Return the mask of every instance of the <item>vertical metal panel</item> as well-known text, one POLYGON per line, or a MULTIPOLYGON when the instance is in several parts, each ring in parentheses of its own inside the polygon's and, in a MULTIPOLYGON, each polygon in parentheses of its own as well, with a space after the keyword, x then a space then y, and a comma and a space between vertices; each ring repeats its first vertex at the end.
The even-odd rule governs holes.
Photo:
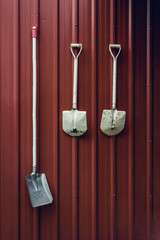
POLYGON ((59 237, 58 225, 59 215, 59 193, 58 189, 59 181, 59 168, 58 157, 59 157, 58 150, 59 139, 58 135, 59 129, 58 100, 58 65, 59 61, 58 50, 59 46, 58 41, 59 36, 58 23, 58 1, 39 1, 39 27, 38 38, 37 40, 39 44, 39 77, 38 81, 39 91, 39 113, 38 117, 39 127, 39 156, 40 172, 44 172, 46 175, 50 189, 53 195, 54 200, 52 205, 48 205, 43 208, 39 208, 39 233, 40 239, 50 239, 58 239, 59 237))
MULTIPOLYGON (((110 138, 110 156, 109 154, 110 160, 110 237, 111 239, 115 239, 117 236, 117 227, 116 223, 117 223, 116 203, 117 192, 116 191, 116 137, 112 137, 114 138, 110 138)), ((110 36, 109 43, 116 43, 116 26, 117 28, 116 21, 116 1, 110 1, 110 36)), ((111 109, 112 103, 113 82, 113 65, 111 55, 109 59, 110 69, 110 73, 109 78, 110 76, 109 82, 110 86, 109 91, 110 89, 110 105, 109 109, 111 109)))
POLYGON ((160 136, 159 122, 160 120, 159 98, 160 83, 159 78, 160 61, 159 60, 159 49, 157 52, 157 47, 160 40, 160 33, 157 29, 157 25, 158 27, 160 23, 159 6, 159 2, 157 1, 153 1, 152 4, 152 29, 151 27, 152 33, 152 57, 153 65, 152 63, 153 70, 152 68, 153 74, 153 236, 154 240, 158 240, 160 237, 160 204, 159 206, 160 198, 160 192, 159 188, 160 176, 159 172, 160 166, 159 156, 160 152, 159 146, 160 136))
POLYGON ((160 130, 158 127, 160 119, 159 98, 159 91, 160 87, 159 74, 160 65, 159 56, 159 49, 157 52, 157 47, 160 40, 160 33, 158 30, 157 32, 157 27, 160 23, 160 16, 158 12, 158 8, 159 4, 158 1, 153 1, 152 4, 152 29, 151 27, 152 33, 152 66, 153 76, 152 74, 153 80, 153 239, 158 240, 160 237, 160 204, 159 206, 160 198, 159 183, 160 179, 159 168, 160 168, 159 153, 160 130))
POLYGON ((153 228, 152 222, 153 218, 152 213, 152 198, 153 200, 152 191, 153 193, 152 186, 152 160, 153 162, 152 155, 153 155, 152 150, 152 113, 153 115, 152 106, 152 39, 151 30, 152 22, 151 24, 152 14, 152 8, 151 1, 149 0, 147 2, 147 35, 147 46, 146 53, 147 51, 146 70, 146 79, 146 85, 147 83, 146 92, 146 107, 147 111, 146 116, 147 125, 146 134, 147 132, 146 141, 146 148, 147 172, 147 211, 147 239, 148 240, 152 239, 152 226, 153 228))
MULTIPOLYGON (((110 1, 98 1, 98 81, 97 85, 98 89, 98 127, 100 127, 101 118, 103 109, 109 109, 111 105, 110 104, 110 90, 109 92, 110 86, 109 82, 110 76, 110 65, 109 63, 110 57, 108 53, 109 38, 110 34, 109 35, 110 29, 110 1)), ((110 239, 110 225, 111 227, 110 218, 110 212, 112 209, 110 206, 110 175, 111 177, 110 170, 110 158, 108 157, 110 153, 110 139, 108 138, 98 130, 98 189, 98 235, 99 239, 103 239, 107 238, 110 239), (103 142, 103 144, 100 143, 103 142)))
POLYGON ((0 0, 0 174, 0 240, 14 239, 53 240, 104 240, 134 240, 160 240, 160 212, 159 203, 160 199, 159 176, 159 143, 160 139, 159 123, 160 119, 159 102, 160 85, 159 80, 159 48, 160 34, 156 27, 160 25, 159 4, 158 0, 139 1, 135 0, 101 0, 61 0, 52 1, 48 0, 20 1, 0 0), (37 114, 38 134, 37 139, 38 171, 46 174, 54 200, 52 204, 34 210, 31 206, 25 178, 32 171, 32 47, 31 28, 35 21, 35 13, 39 11, 39 29, 37 41, 38 75, 38 109, 37 114), (73 67, 73 58, 70 51, 70 45, 73 41, 82 43, 83 49, 79 59, 78 96, 78 108, 87 112, 87 121, 88 129, 85 135, 79 138, 72 138, 64 133, 62 129, 62 111, 72 109, 73 67), (126 111, 126 120, 125 129, 117 137, 107 137, 100 131, 100 124, 103 109, 111 109, 112 95, 112 59, 108 49, 109 43, 119 43, 123 47, 118 59, 117 108, 126 111))
POLYGON ((158 41, 159 43, 160 37, 160 33, 158 30, 157 32, 157 27, 160 23, 160 17, 158 11, 158 2, 153 2, 152 9, 153 9, 152 13, 153 19, 153 36, 153 46, 153 77, 153 127, 153 177, 153 235, 155 240, 159 239, 160 237, 160 233, 159 229, 160 225, 160 212, 159 205, 160 197, 159 184, 160 176, 158 171, 160 166, 159 163, 159 143, 160 131, 158 127, 159 122, 160 118, 160 114, 158 106, 159 104, 159 91, 160 87, 159 76, 159 69, 160 65, 159 56, 159 51, 157 51, 158 41))
MULTIPOLYGON (((72 239, 78 239, 78 232, 79 227, 78 220, 79 194, 78 183, 79 185, 78 178, 78 138, 72 138, 72 239)), ((78 8, 78 1, 72 0, 72 43, 78 43, 78 31, 79 27, 78 22, 78 17, 79 13, 78 8)), ((72 57, 72 73, 74 70, 74 61, 72 57)), ((72 85, 72 90, 73 88, 73 83, 72 85)), ((73 80, 73 76, 72 74, 72 78, 73 80)))
POLYGON ((134 1, 130 0, 128 4, 129 11, 128 14, 128 97, 128 123, 129 121, 128 128, 128 210, 129 208, 128 215, 128 231, 129 231, 128 235, 128 239, 133 240, 134 238, 134 1))
MULTIPOLYGON (((110 160, 110 210, 111 208, 110 215, 110 235, 111 239, 115 239, 117 236, 117 221, 116 202, 117 195, 116 180, 116 137, 114 137, 110 139, 110 156, 109 154, 110 160)), ((110 38, 109 43, 116 43, 116 26, 117 28, 116 21, 116 1, 110 1, 110 38)), ((110 77, 109 81, 110 85, 110 107, 112 106, 112 102, 113 82, 113 65, 111 55, 110 58, 110 62, 109 60, 110 66, 110 77)))
POLYGON ((138 240, 142 239, 146 239, 146 179, 146 121, 146 13, 147 9, 146 6, 145 1, 136 1, 135 6, 135 12, 136 16, 135 21, 135 53, 135 95, 135 148, 135 191, 134 193, 135 197, 135 235, 138 240))
POLYGON ((96 239, 97 233, 97 173, 96 174, 97 169, 96 144, 97 124, 96 115, 97 111, 96 98, 96 36, 96 1, 87 1, 83 0, 79 2, 79 40, 83 45, 83 52, 80 59, 79 65, 79 109, 87 111, 87 120, 88 128, 87 132, 85 136, 79 140, 79 239, 87 239, 91 237, 92 239, 96 239))
POLYGON ((117 30, 116 35, 116 39, 117 43, 121 43, 122 51, 119 56, 118 63, 118 72, 117 95, 117 108, 121 110, 121 109, 125 109, 127 113, 126 118, 126 123, 124 131, 121 135, 116 137, 116 179, 117 199, 116 203, 117 217, 117 238, 129 239, 129 210, 128 206, 129 206, 128 196, 129 183, 128 179, 129 161, 128 157, 129 153, 128 142, 129 144, 128 134, 126 134, 128 130, 128 113, 129 115, 128 106, 128 101, 129 97, 128 92, 128 37, 128 24, 127 22, 129 18, 128 10, 129 8, 129 1, 123 1, 123 3, 117 0, 117 8, 116 15, 117 19, 116 26, 117 30), (122 66, 125 65, 125 68, 122 66))
POLYGON ((59 175, 60 173, 59 180, 59 239, 72 239, 72 138, 65 134, 62 129, 62 110, 70 110, 72 107, 72 56, 70 50, 70 45, 72 41, 72 0, 68 0, 66 1, 60 1, 59 4, 59 175))
POLYGON ((19 62, 18 19, 18 1, 14 1, 11 5, 9 1, 1 1, 0 6, 0 14, 1 18, 0 29, 0 117, 1 115, 0 122, 0 179, 0 239, 10 239, 14 236, 15 239, 18 239, 19 233, 19 227, 18 223, 19 217, 19 193, 18 189, 19 185, 19 151, 19 117, 18 113, 19 99, 18 93, 19 67, 19 62))

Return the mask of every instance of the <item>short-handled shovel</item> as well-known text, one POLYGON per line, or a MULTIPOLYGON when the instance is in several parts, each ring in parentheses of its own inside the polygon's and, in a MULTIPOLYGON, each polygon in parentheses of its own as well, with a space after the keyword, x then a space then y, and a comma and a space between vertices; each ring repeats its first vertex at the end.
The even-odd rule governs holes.
POLYGON ((64 132, 71 136, 73 136, 77 137, 82 135, 86 132, 87 128, 87 124, 86 111, 78 111, 77 108, 77 89, 78 71, 78 58, 82 50, 82 44, 71 44, 71 52, 74 58, 74 66, 73 85, 73 105, 71 110, 69 111, 63 111, 62 123, 64 132), (80 49, 76 57, 73 51, 73 48, 80 49))
POLYGON ((26 175, 26 180, 31 201, 32 207, 38 207, 43 205, 50 204, 53 200, 47 181, 46 177, 44 173, 37 173, 36 170, 36 122, 36 83, 37 79, 36 62, 36 46, 37 30, 37 26, 32 27, 32 33, 33 53, 32 57, 33 61, 33 110, 32 114, 33 130, 33 170, 31 174, 27 176, 26 175))
POLYGON ((119 54, 121 50, 121 45, 119 44, 110 44, 109 46, 109 50, 113 59, 113 88, 112 105, 112 109, 110 110, 103 110, 102 118, 100 127, 103 133, 109 136, 113 136, 116 135, 121 132, 124 128, 125 124, 125 120, 126 112, 124 111, 118 111, 116 108, 116 91, 117 73, 117 59, 119 54), (118 49, 118 51, 116 55, 113 54, 112 49, 118 49))

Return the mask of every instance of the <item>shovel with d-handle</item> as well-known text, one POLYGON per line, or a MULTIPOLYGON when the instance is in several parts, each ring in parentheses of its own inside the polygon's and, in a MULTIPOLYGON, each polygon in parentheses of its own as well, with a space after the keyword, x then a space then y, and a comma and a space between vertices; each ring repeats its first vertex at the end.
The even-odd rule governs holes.
POLYGON ((113 59, 113 88, 112 105, 112 109, 110 110, 103 110, 102 118, 100 127, 103 133, 109 136, 113 136, 118 134, 119 133, 124 129, 126 112, 124 111, 118 111, 116 108, 116 90, 117 72, 117 58, 121 50, 121 45, 119 44, 110 44, 109 46, 109 50, 113 59), (112 49, 118 49, 118 53, 115 55, 113 54, 112 49))
POLYGON ((77 108, 77 89, 78 71, 78 58, 82 50, 82 44, 71 44, 71 52, 74 58, 74 67, 73 86, 73 105, 71 110, 69 111, 63 111, 63 118, 62 122, 64 133, 65 131, 68 135, 77 137, 82 135, 86 132, 87 128, 87 122, 86 115, 86 111, 78 111, 77 108), (79 51, 76 57, 73 51, 73 48, 78 48, 79 50, 79 51))
POLYGON ((50 191, 45 174, 43 173, 37 173, 36 170, 36 83, 37 79, 36 60, 36 46, 37 30, 37 26, 32 27, 32 33, 33 53, 32 57, 33 61, 33 111, 32 115, 33 129, 33 171, 30 175, 26 176, 26 180, 30 196, 32 207, 37 207, 49 204, 53 201, 53 198, 50 191))

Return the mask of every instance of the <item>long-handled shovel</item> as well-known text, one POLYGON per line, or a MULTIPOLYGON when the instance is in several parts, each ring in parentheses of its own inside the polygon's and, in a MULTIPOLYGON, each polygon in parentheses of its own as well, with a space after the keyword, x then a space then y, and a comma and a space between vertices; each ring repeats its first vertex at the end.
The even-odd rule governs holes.
POLYGON ((33 61, 33 111, 32 115, 33 127, 33 171, 30 175, 26 176, 26 180, 30 196, 32 207, 38 207, 43 205, 50 204, 53 200, 47 181, 46 177, 44 173, 37 173, 36 170, 36 83, 37 79, 36 62, 36 46, 37 30, 37 26, 32 27, 32 33, 33 53, 32 57, 33 61))
POLYGON ((71 52, 74 58, 74 68, 73 87, 73 105, 71 110, 69 111, 63 111, 63 118, 62 123, 64 132, 71 136, 77 136, 77 137, 82 135, 86 132, 87 128, 87 122, 86 115, 86 111, 78 111, 77 108, 77 88, 78 70, 78 58, 82 50, 82 44, 71 44, 71 52), (73 51, 73 48, 78 48, 79 50, 79 51, 76 57, 73 51))
POLYGON ((117 58, 121 50, 121 45, 117 44, 110 44, 109 46, 109 50, 113 59, 113 88, 112 105, 112 109, 110 110, 103 110, 102 118, 100 127, 103 133, 109 136, 113 136, 118 134, 119 133, 124 129, 126 112, 124 111, 118 111, 116 108, 116 90, 117 72, 117 58), (118 53, 115 55, 113 54, 112 49, 118 49, 118 53))

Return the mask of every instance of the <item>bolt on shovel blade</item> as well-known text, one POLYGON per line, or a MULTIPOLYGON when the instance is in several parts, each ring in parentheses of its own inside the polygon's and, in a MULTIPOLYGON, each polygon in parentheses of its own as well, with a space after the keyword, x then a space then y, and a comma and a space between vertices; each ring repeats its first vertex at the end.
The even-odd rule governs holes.
POLYGON ((53 199, 53 198, 50 191, 45 174, 43 172, 42 174, 38 173, 34 175, 33 174, 26 176, 26 180, 30 197, 31 201, 32 207, 37 207, 52 203, 53 199))
POLYGON ((86 111, 78 111, 77 109, 73 109, 70 111, 63 111, 63 116, 62 123, 64 132, 71 136, 73 136, 77 137, 82 135, 86 132, 87 128, 87 124, 86 111))
POLYGON ((125 124, 125 120, 126 112, 124 111, 120 111, 114 110, 115 112, 114 113, 114 121, 112 121, 112 112, 113 110, 107 110, 103 110, 102 119, 101 118, 101 123, 100 127, 103 133, 109 136, 113 136, 119 134, 124 128, 125 124))

